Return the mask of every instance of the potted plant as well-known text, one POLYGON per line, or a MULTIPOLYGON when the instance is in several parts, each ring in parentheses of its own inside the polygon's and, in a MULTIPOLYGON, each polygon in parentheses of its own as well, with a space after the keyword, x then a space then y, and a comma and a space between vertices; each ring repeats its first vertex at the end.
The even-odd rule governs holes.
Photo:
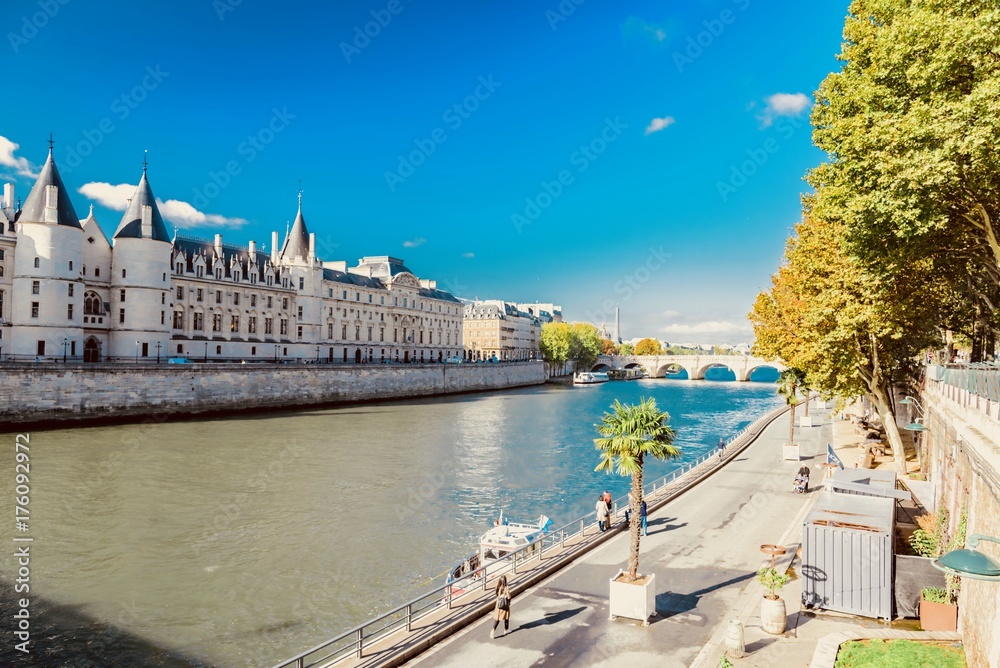
POLYGON ((770 593, 763 595, 761 605, 761 618, 763 631, 777 635, 784 633, 786 626, 786 610, 784 602, 777 593, 789 580, 789 576, 776 570, 771 566, 762 566, 758 573, 758 579, 761 584, 769 589, 770 593))
POLYGON ((785 399, 790 408, 790 417, 789 440, 783 447, 783 459, 799 461, 800 457, 799 446, 794 443, 795 407, 799 402, 797 394, 798 388, 805 382, 805 373, 799 369, 789 368, 781 373, 777 385, 777 393, 785 399))
POLYGON ((628 571, 619 570, 610 582, 610 617, 614 619, 619 616, 641 620, 645 626, 655 612, 655 574, 638 575, 641 530, 640 507, 643 497, 642 477, 644 460, 649 457, 666 460, 678 457, 681 451, 674 445, 675 433, 669 425, 670 414, 659 410, 654 399, 648 398, 635 405, 623 405, 616 399, 610 412, 606 412, 597 428, 599 436, 594 442, 600 453, 600 461, 594 470, 609 472, 614 471, 623 476, 631 476, 630 509, 629 521, 630 543, 628 571))
MULTIPOLYGON (((945 575, 946 587, 926 587, 921 590, 919 613, 921 628, 926 631, 957 631, 958 608, 957 600, 961 582, 960 578, 952 575, 945 575)), ((942 502, 931 534, 922 528, 915 531, 910 540, 911 544, 919 554, 935 558, 965 545, 968 514, 963 508, 957 530, 951 540, 945 542, 948 514, 942 502)))
POLYGON ((925 631, 957 631, 957 626, 958 609, 957 604, 953 603, 951 595, 947 588, 938 588, 928 587, 922 589, 919 614, 921 628, 925 631))

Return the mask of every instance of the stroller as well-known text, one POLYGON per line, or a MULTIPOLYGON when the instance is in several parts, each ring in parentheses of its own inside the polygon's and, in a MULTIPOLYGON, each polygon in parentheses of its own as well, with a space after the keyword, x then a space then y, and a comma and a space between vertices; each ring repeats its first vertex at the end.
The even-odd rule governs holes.
POLYGON ((809 476, 808 469, 802 468, 806 470, 800 470, 797 474, 794 481, 793 488, 793 492, 804 494, 808 492, 809 476))

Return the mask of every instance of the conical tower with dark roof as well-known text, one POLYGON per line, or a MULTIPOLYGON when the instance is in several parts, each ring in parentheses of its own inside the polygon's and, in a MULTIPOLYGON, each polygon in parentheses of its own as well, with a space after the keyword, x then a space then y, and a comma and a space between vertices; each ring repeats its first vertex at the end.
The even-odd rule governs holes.
POLYGON ((113 238, 111 286, 111 318, 115 326, 111 331, 109 355, 113 358, 143 360, 167 354, 171 320, 167 315, 170 299, 171 242, 147 178, 147 167, 144 162, 141 179, 113 238))
POLYGON ((10 354, 45 359, 68 357, 82 350, 82 227, 54 161, 51 139, 48 156, 17 218, 17 235, 12 286, 10 321, 12 325, 11 345, 7 350, 10 354))
POLYGON ((279 255, 280 261, 285 264, 300 263, 311 263, 314 255, 310 241, 310 236, 302 214, 302 195, 301 191, 298 195, 298 209, 296 217, 290 231, 287 233, 279 255))

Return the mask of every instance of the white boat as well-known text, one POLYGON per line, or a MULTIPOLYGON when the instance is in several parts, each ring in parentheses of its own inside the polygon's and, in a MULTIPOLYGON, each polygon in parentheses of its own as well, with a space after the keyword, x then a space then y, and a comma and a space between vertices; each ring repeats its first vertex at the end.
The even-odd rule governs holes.
POLYGON ((574 374, 573 383, 576 384, 597 384, 607 382, 610 380, 608 374, 604 372, 578 372, 574 374))
MULTIPOLYGON (((496 562, 512 552, 535 543, 546 533, 552 521, 547 516, 541 515, 535 524, 511 522, 504 518, 502 510, 499 519, 494 521, 494 526, 480 537, 478 551, 459 562, 449 571, 447 579, 448 584, 474 573, 477 579, 483 576, 493 577, 510 570, 511 564, 507 561, 496 562)), ((451 587, 452 596, 463 593, 469 586, 467 581, 461 585, 451 587)))

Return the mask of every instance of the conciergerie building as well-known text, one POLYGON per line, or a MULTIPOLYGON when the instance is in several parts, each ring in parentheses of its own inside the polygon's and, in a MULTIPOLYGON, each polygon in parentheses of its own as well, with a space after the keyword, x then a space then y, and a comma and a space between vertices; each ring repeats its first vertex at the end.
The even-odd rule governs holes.
POLYGON ((253 240, 246 246, 224 243, 220 234, 209 241, 167 232, 144 168, 141 179, 110 242, 92 214, 80 221, 55 165, 50 147, 48 157, 23 205, 17 208, 13 183, 5 184, 0 214, 0 360, 103 362, 108 361, 151 362, 180 357, 193 361, 225 361, 438 362, 462 354, 463 305, 455 296, 414 275, 400 259, 388 256, 364 257, 352 268, 345 261, 325 262, 315 256, 315 235, 309 233, 303 214, 301 193, 295 220, 280 246, 277 232, 272 233, 270 252, 258 250, 253 240))

